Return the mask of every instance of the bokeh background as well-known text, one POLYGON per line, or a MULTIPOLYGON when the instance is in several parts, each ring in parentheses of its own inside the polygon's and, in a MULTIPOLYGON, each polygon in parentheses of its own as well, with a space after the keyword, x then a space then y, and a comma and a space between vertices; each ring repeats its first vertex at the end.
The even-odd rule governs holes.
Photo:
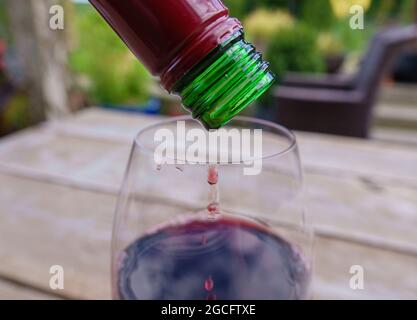
MULTIPOLYGON (((0 0, 0 135, 4 135, 51 118, 58 117, 93 105, 132 112, 140 112, 170 115, 176 115, 184 112, 177 99, 166 94, 94 10, 86 1, 39 1, 39 7, 59 3, 65 7, 65 30, 54 34, 53 43, 41 39, 48 36, 47 28, 33 27, 37 21, 18 22, 24 14, 30 15, 30 6, 22 7, 26 1, 0 0), (46 61, 56 66, 50 73, 59 73, 55 81, 47 80, 43 81, 45 68, 39 67, 46 61), (47 49, 56 53, 48 56, 47 49), (25 41, 25 37, 34 41, 25 41)), ((417 21, 416 0, 224 0, 232 15, 238 17, 244 24, 247 39, 255 44, 264 54, 278 78, 276 85, 279 86, 289 72, 325 74, 330 73, 355 74, 371 40, 377 31, 388 26, 406 25, 417 21), (349 25, 350 14, 348 9, 355 4, 363 6, 365 13, 365 30, 352 30, 349 25)), ((392 86, 403 83, 416 84, 417 49, 398 56, 396 63, 384 77, 383 86, 392 86)), ((279 122, 275 114, 278 107, 272 90, 247 112, 257 116, 279 122)), ((395 122, 380 114, 375 122, 395 122)), ((416 89, 408 86, 405 95, 416 89)), ((390 109, 379 113, 396 113, 390 109)))
MULTIPOLYGON (((295 129, 304 175, 305 203, 308 220, 314 229, 313 299, 417 299, 417 245, 417 0, 224 0, 232 15, 241 19, 248 39, 263 53, 278 77, 275 86, 244 113, 263 118, 295 129), (362 266, 365 272, 365 289, 356 291, 351 286, 351 267, 362 266), (355 30, 350 27, 352 5, 361 5, 364 10, 364 29, 355 30)), ((0 299, 110 299, 110 245, 114 211, 134 135, 143 127, 161 119, 159 115, 170 116, 185 113, 177 97, 169 96, 135 58, 87 1, 53 0, 0 0, 0 299), (52 30, 49 25, 51 7, 58 4, 64 8, 65 22, 63 30, 52 30), (65 268, 65 288, 56 290, 50 284, 50 268, 56 264, 65 268)), ((264 174, 265 182, 247 188, 249 201, 254 196, 288 197, 274 181, 275 173, 272 169, 264 174)), ((171 206, 160 202, 158 195, 142 196, 148 204, 140 211, 155 219, 171 212, 171 206)), ((220 174, 221 202, 226 194, 241 205, 245 195, 231 187, 239 183, 220 174)), ((194 202, 194 195, 186 193, 190 201, 176 201, 182 210, 194 202)), ((205 181, 192 180, 191 190, 208 187, 205 181)), ((166 184, 177 195, 176 179, 166 184)), ((184 170, 187 178, 191 171, 184 170)))

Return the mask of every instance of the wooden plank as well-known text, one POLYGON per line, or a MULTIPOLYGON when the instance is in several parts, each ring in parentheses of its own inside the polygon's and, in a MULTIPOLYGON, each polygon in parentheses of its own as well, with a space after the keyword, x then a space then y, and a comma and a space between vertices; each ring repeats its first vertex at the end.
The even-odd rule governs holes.
MULTIPOLYGON (((318 171, 324 174, 344 176, 369 177, 384 184, 408 185, 417 189, 417 148, 413 148, 383 141, 374 141, 319 134, 298 132, 297 134, 303 165, 307 172, 314 172, 318 171)), ((56 123, 51 126, 57 134, 75 136, 92 139, 112 141, 122 143, 132 143, 133 138, 139 129, 161 118, 145 116, 129 116, 123 113, 92 108, 64 123, 56 123)))
POLYGON ((52 121, 48 123, 48 127, 58 133, 74 136, 88 137, 116 142, 123 142, 131 144, 133 139, 140 129, 146 126, 157 122, 164 118, 159 116, 140 114, 136 114, 91 107, 93 108, 85 109, 64 120, 52 121))
POLYGON ((58 296, 51 295, 23 285, 18 284, 8 280, 0 279, 0 300, 56 300, 60 298, 58 296))
POLYGON ((415 84, 398 84, 398 83, 392 86, 384 86, 379 99, 383 103, 389 103, 393 104, 393 103, 401 105, 403 104, 416 105, 417 97, 417 92, 415 84))
POLYGON ((115 206, 115 197, 94 193, 83 192, 76 189, 52 185, 45 187, 45 184, 23 179, 19 179, 1 176, 1 186, 9 186, 0 192, 0 217, 1 221, 0 226, 0 275, 31 286, 49 290, 50 266, 59 265, 64 268, 64 290, 60 290, 60 295, 67 298, 108 298, 110 294, 109 278, 110 252, 109 240, 111 235, 112 214, 115 206))
MULTIPOLYGON (((66 298, 97 299, 110 299, 110 243, 114 209, 116 204, 116 195, 106 194, 53 184, 6 176, 0 174, 0 185, 9 187, 0 193, 0 244, 0 275, 28 285, 50 291, 49 284, 50 276, 49 271, 51 266, 60 264, 64 269, 64 290, 59 290, 59 295, 66 298)), ((165 214, 179 209, 159 205, 145 208, 153 222, 166 217, 165 214)), ((144 218, 143 223, 152 223, 144 218)))
MULTIPOLYGON (((305 176, 307 209, 318 233, 371 244, 376 244, 395 250, 417 253, 417 234, 415 226, 417 225, 417 194, 415 190, 407 186, 383 183, 372 176, 361 176, 337 174, 324 174, 319 170, 307 170, 305 176)), ((40 129, 22 134, 0 144, 0 172, 10 175, 75 187, 96 192, 117 194, 121 183, 130 148, 129 144, 104 140, 87 139, 71 135, 58 135, 47 129, 40 129)), ((202 206, 206 200, 205 184, 196 184, 186 192, 174 195, 178 204, 193 206, 202 206)), ((247 206, 251 208, 249 196, 240 205, 233 193, 235 181, 222 179, 222 201, 236 210, 241 211, 247 206)), ((272 177, 263 186, 264 190, 274 190, 276 186, 272 177)), ((166 176, 167 187, 174 186, 175 174, 170 177, 166 176)), ((253 190, 248 185, 248 191, 253 190)))
POLYGON ((392 185, 405 186, 417 188, 417 149, 400 145, 378 141, 361 140, 343 137, 339 137, 317 134, 298 133, 297 136, 299 143, 301 156, 306 172, 316 172, 328 175, 336 175, 349 177, 353 176, 359 178, 364 177, 384 185, 392 185))
POLYGON ((376 110, 376 114, 373 123, 374 127, 381 128, 401 129, 405 129, 417 132, 417 107, 404 105, 403 106, 395 105, 380 105, 376 110))
POLYGON ((61 137, 50 131, 40 127, 38 130, 28 130, 24 133, 6 139, 0 142, 0 170, 5 171, 28 172, 32 172, 39 175, 53 176, 59 179, 60 177, 82 182, 94 181, 97 184, 105 185, 110 183, 118 188, 120 184, 128 159, 130 148, 129 144, 111 143, 111 144, 106 141, 92 141, 84 138, 68 136, 61 137))
MULTIPOLYGON (((109 269, 110 251, 110 236, 113 212, 116 196, 20 178, 0 174, 0 184, 9 186, 0 193, 0 244, 0 275, 49 291, 49 269, 51 265, 58 264, 64 267, 65 275, 64 290, 59 294, 66 298, 103 299, 110 298, 110 273, 109 269)), ((415 274, 417 267, 417 257, 406 254, 333 239, 319 235, 315 241, 314 296, 322 299, 365 298, 417 298, 417 284, 415 274), (365 269, 365 290, 359 292, 349 289, 349 268, 353 265, 362 265, 365 269)), ((156 203, 150 203, 146 210, 151 220, 141 220, 144 228, 158 220, 166 220, 165 213, 178 209, 156 203)))
POLYGON ((379 104, 375 111, 375 115, 377 123, 381 123, 394 124, 391 126, 403 126, 401 125, 417 128, 417 107, 415 103, 410 105, 398 105, 394 103, 389 104, 379 104))
POLYGON ((316 299, 408 299, 413 300, 417 299, 417 279, 416 275, 417 257, 413 256, 407 256, 402 254, 341 241, 337 241, 323 237, 317 237, 315 244, 315 253, 314 260, 316 272, 313 277, 313 297, 316 299), (355 265, 361 266, 364 271, 364 290, 353 290, 349 285, 352 275, 349 270, 355 265))
MULTIPOLYGON (((126 114, 100 113, 98 119, 95 111, 81 114, 79 123, 75 124, 69 119, 67 128, 60 123, 21 133, 0 142, 0 184, 7 186, 0 194, 0 242, 9 244, 0 248, 0 274, 34 286, 47 289, 50 265, 60 262, 65 267, 67 280, 63 296, 79 298, 109 298, 108 282, 109 246, 111 219, 117 193, 128 154, 131 137, 124 133, 131 130, 132 135, 136 128, 150 122, 147 118, 129 118, 126 122, 126 114), (106 125, 95 127, 93 122, 98 121, 106 125), (23 252, 17 256, 13 252, 23 252)), ((385 145, 369 144, 350 139, 344 140, 339 145, 336 138, 305 135, 317 148, 310 148, 311 155, 322 148, 326 153, 334 150, 331 145, 338 145, 329 166, 327 160, 320 163, 318 157, 307 166, 306 182, 308 194, 308 205, 319 239, 315 250, 317 257, 316 296, 321 298, 374 297, 413 297, 411 291, 416 292, 414 279, 416 244, 416 195, 412 180, 405 178, 401 168, 387 174, 380 169, 390 170, 396 153, 407 163, 412 161, 415 152, 407 149, 394 147, 389 158, 378 161, 374 159, 373 150, 381 155, 385 145), (370 291, 354 292, 349 289, 343 290, 342 286, 346 286, 346 267, 360 262, 372 270, 370 291), (344 146, 365 153, 361 156, 377 161, 376 169, 368 164, 369 173, 358 165, 360 156, 356 155, 353 170, 344 162, 344 146), (398 286, 388 281, 393 275, 402 274, 398 286), (343 164, 336 163, 337 155, 343 164), (391 267, 379 270, 380 265, 391 267), (336 276, 332 270, 339 270, 336 276)), ((176 205, 196 206, 194 199, 204 200, 199 196, 200 188, 193 188, 195 193, 182 198, 176 205)), ((166 204, 163 209, 151 204, 149 208, 157 213, 169 210, 170 206, 166 204)), ((223 193, 227 200, 235 195, 223 193)))
POLYGON ((417 149, 417 128, 413 129, 386 128, 385 128, 374 128, 371 133, 372 140, 377 140, 410 146, 417 149))
POLYGON ((376 245, 394 250, 405 251, 416 254, 417 250, 416 242, 417 238, 416 228, 417 224, 417 199, 415 191, 408 188, 393 186, 381 186, 371 180, 359 179, 347 179, 336 176, 326 176, 318 174, 307 174, 305 178, 306 182, 306 205, 311 219, 317 232, 323 235, 331 235, 332 237, 365 243, 369 245, 376 245))

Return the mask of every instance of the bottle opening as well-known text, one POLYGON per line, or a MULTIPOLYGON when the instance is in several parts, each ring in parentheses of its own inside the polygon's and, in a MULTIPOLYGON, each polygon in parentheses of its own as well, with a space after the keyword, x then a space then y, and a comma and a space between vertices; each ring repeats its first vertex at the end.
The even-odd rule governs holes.
POLYGON ((263 60, 261 54, 257 52, 254 46, 243 39, 243 31, 239 31, 223 44, 218 47, 205 59, 184 76, 182 80, 174 87, 174 91, 181 96, 184 107, 192 112, 193 118, 197 119, 208 129, 216 129, 225 125, 236 115, 244 109, 270 88, 276 78, 269 70, 269 64, 263 60))

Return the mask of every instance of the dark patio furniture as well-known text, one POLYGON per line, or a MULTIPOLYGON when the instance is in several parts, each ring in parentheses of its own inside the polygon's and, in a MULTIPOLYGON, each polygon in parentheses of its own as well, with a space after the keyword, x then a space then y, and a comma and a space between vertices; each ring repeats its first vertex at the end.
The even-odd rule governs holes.
POLYGON ((394 80, 398 82, 409 83, 417 83, 417 50, 413 50, 413 52, 408 52, 401 55, 397 61, 395 69, 393 71, 393 76, 394 80))
POLYGON ((364 58, 357 74, 353 76, 347 76, 335 74, 321 77, 310 75, 299 75, 293 74, 288 76, 274 94, 277 107, 276 121, 292 129, 327 133, 366 138, 368 134, 372 117, 372 111, 384 74, 388 71, 400 52, 412 45, 417 44, 417 24, 405 27, 397 27, 384 30, 375 35, 364 58))

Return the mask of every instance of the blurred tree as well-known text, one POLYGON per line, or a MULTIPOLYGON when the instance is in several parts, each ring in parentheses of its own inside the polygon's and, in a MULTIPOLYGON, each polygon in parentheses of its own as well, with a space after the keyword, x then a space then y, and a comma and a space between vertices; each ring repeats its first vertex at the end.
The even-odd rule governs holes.
POLYGON ((360 5, 365 11, 366 12, 369 8, 371 4, 371 0, 342 0, 344 1, 336 0, 331 0, 331 3, 333 11, 337 18, 343 18, 351 15, 350 10, 352 6, 356 5, 360 5))
POLYGON ((326 32, 321 32, 318 38, 318 47, 321 53, 326 56, 332 56, 344 53, 345 47, 341 39, 331 32, 325 31, 326 32))
POLYGON ((300 1, 301 9, 301 19, 306 23, 311 26, 315 27, 316 29, 321 30, 330 28, 332 24, 335 20, 334 14, 329 0, 313 0, 315 1, 308 0, 300 1))
POLYGON ((317 34, 308 27, 302 24, 297 24, 293 27, 287 28, 280 30, 272 36, 266 54, 266 59, 270 62, 272 71, 277 75, 278 81, 284 77, 285 73, 289 71, 296 72, 319 72, 324 71, 324 58, 320 53, 317 44, 317 34))
POLYGON ((416 22, 417 22, 417 1, 415 0, 403 0, 401 6, 399 10, 399 16, 400 20, 407 23, 416 22))
POLYGON ((367 16, 371 19, 380 23, 382 23, 387 20, 394 17, 397 13, 398 14, 400 9, 407 0, 372 0, 372 2, 369 10, 367 16))
POLYGON ((367 13, 368 17, 373 19, 378 15, 382 4, 384 0, 372 0, 370 8, 367 13))
POLYGON ((7 42, 11 41, 10 40, 10 33, 8 29, 8 25, 9 23, 7 15, 5 8, 5 2, 4 0, 0 0, 0 39, 2 39, 7 42))
POLYGON ((290 0, 261 0, 259 1, 251 1, 251 3, 255 4, 259 7, 260 6, 262 6, 270 8, 288 8, 290 0))
POLYGON ((24 85, 28 89, 31 106, 30 123, 36 123, 44 120, 48 117, 59 117, 69 113, 68 95, 69 77, 67 70, 67 53, 66 34, 65 30, 53 30, 48 23, 51 19, 50 8, 54 5, 67 6, 73 4, 63 0, 6 0, 6 4, 14 45, 16 49, 24 71, 24 85))
POLYGON ((147 100, 149 93, 150 76, 146 70, 136 59, 126 46, 104 21, 100 15, 89 7, 87 11, 83 5, 78 12, 76 22, 79 40, 78 49, 73 52, 70 59, 73 70, 87 80, 86 88, 93 102, 100 103, 125 104, 133 104, 137 105, 147 100))
POLYGON ((376 26, 374 24, 367 22, 366 23, 364 30, 357 30, 353 31, 350 27, 349 21, 351 17, 347 17, 343 18, 336 21, 329 32, 335 36, 343 45, 345 52, 351 52, 360 53, 366 50, 369 41, 373 35, 376 30, 376 26))
POLYGON ((269 10, 262 8, 260 8, 248 15, 243 22, 245 29, 249 39, 257 46, 259 50, 263 51, 267 45, 272 35, 280 30, 284 28, 289 28, 293 26, 295 21, 293 17, 286 11, 280 9, 276 10, 269 10))
POLYGON ((271 9, 278 8, 288 8, 289 2, 288 0, 262 0, 252 1, 248 0, 250 1, 246 1, 245 11, 248 13, 262 7, 265 8, 273 8, 271 9))
MULTIPOLYGON (((317 34, 308 26, 300 23, 277 30, 270 38, 268 47, 265 54, 266 58, 270 63, 270 67, 272 71, 276 76, 278 85, 281 82, 287 72, 306 72, 310 73, 321 72, 325 70, 325 61, 318 48, 317 43, 317 34)), ((273 105, 272 89, 258 100, 260 107, 261 113, 270 113, 267 109, 273 105)))
POLYGON ((246 6, 247 0, 223 0, 224 4, 229 8, 229 11, 230 15, 239 19, 243 19, 243 17, 247 14, 246 10, 246 6))
POLYGON ((290 9, 292 1, 293 2, 297 0, 256 0, 258 1, 250 0, 223 0, 224 4, 229 8, 232 15, 242 19, 251 12, 257 9, 262 8, 268 8, 272 9, 279 8, 283 8, 290 9))

